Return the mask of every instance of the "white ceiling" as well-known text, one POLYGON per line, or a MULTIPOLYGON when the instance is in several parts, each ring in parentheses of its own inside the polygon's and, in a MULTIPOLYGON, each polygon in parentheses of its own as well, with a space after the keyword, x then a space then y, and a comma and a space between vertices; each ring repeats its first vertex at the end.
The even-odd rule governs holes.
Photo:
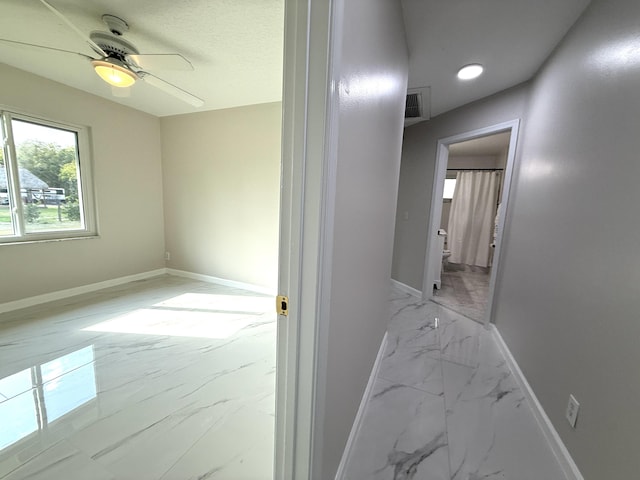
MULTIPOLYGON (((152 71, 158 76, 204 99, 206 106, 196 109, 142 82, 136 83, 129 98, 113 98, 110 87, 97 77, 86 59, 65 54, 0 44, 0 62, 28 71, 158 116, 162 116, 276 101, 281 100, 284 0, 48 0, 84 32, 106 29, 100 18, 106 13, 121 17, 129 23, 131 29, 124 38, 135 44, 141 53, 180 53, 194 64, 195 71, 152 71)), ((431 97, 430 115, 434 116, 530 79, 587 5, 589 0, 402 0, 410 54, 409 88, 430 87, 431 97), (454 77, 459 67, 474 61, 486 66, 485 74, 477 80, 463 83, 454 77)), ((94 55, 89 47, 37 0, 1 0, 0 5, 0 37, 94 55)))
POLYGON ((505 132, 449 145, 449 152, 450 156, 477 156, 500 155, 508 148, 510 139, 510 132, 505 132))
MULTIPOLYGON (((110 87, 95 74, 88 60, 81 57, 36 49, 0 44, 0 62, 25 70, 158 116, 162 116, 276 101, 281 100, 284 9, 282 0, 49 0, 52 5, 67 16, 82 32, 107 29, 100 17, 106 13, 124 18, 131 30, 123 36, 135 45, 141 53, 180 53, 193 64, 195 71, 152 71, 155 75, 205 100, 205 106, 197 109, 143 82, 137 82, 131 89, 130 98, 113 98, 110 87)), ((87 55, 96 56, 86 43, 37 0, 1 0, 0 5, 0 37, 13 40, 81 52, 87 55)))
POLYGON ((526 81, 532 77, 586 7, 590 0, 402 0, 407 38, 410 53, 409 88, 429 86, 431 94, 431 112, 432 117, 526 81), (482 63, 485 67, 485 73, 476 80, 464 82, 458 80, 456 75, 459 68, 470 63, 482 63))

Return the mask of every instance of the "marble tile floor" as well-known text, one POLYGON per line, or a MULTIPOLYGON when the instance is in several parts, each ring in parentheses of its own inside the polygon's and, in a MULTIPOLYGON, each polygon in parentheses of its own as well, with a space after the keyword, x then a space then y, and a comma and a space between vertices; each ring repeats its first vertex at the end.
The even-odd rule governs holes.
POLYGON ((460 314, 433 302, 425 302, 394 289, 391 301, 393 315, 388 332, 386 350, 342 480, 566 480, 562 470, 545 439, 523 394, 512 375, 490 331, 460 314))
POLYGON ((0 315, 0 479, 7 480, 129 480, 244 479, 267 480, 272 478, 275 387, 275 316, 272 297, 173 276, 163 276, 0 315))
POLYGON ((489 292, 490 268, 485 268, 447 263, 444 267, 441 276, 441 289, 434 289, 434 301, 483 324, 489 292))

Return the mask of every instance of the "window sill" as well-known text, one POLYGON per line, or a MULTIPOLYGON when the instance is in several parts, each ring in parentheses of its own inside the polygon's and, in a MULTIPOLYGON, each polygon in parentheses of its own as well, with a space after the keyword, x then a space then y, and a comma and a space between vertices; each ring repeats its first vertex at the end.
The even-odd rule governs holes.
POLYGON ((84 235, 66 237, 62 238, 47 238, 35 239, 23 240, 5 241, 7 242, 0 241, 0 249, 2 246, 15 245, 26 245, 48 243, 64 242, 68 241, 85 240, 99 239, 101 235, 97 234, 90 234, 88 233, 84 235))

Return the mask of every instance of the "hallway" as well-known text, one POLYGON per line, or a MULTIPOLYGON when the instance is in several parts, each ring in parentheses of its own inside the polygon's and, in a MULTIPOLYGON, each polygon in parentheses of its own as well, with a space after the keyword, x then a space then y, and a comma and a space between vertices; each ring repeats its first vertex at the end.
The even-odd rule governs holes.
POLYGON ((565 477, 533 415, 490 331, 462 316, 432 302, 425 302, 394 289, 391 301, 393 315, 388 333, 387 345, 370 400, 361 424, 344 478, 350 480, 398 480, 402 479, 455 480, 503 479, 516 480, 559 480, 565 477))

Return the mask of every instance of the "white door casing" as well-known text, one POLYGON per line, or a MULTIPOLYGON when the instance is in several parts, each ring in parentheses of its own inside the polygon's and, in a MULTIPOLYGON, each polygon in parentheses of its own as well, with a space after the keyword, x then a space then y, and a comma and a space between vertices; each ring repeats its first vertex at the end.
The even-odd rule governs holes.
POLYGON ((285 15, 283 107, 279 268, 278 294, 289 296, 289 315, 278 317, 275 450, 274 479, 279 480, 303 480, 315 478, 313 472, 321 463, 320 439, 322 430, 322 396, 316 387, 323 375, 324 351, 320 346, 326 342, 325 334, 320 327, 322 318, 328 317, 327 287, 330 283, 330 250, 332 193, 335 188, 335 177, 329 152, 334 151, 336 142, 330 126, 334 116, 331 106, 337 103, 337 90, 329 72, 332 52, 330 33, 340 15, 333 14, 334 2, 321 2, 285 0, 285 15))
POLYGON ((516 119, 502 123, 444 138, 438 141, 436 157, 436 168, 432 188, 432 194, 425 259, 422 294, 424 301, 433 298, 433 287, 436 275, 435 270, 443 259, 437 236, 442 214, 442 199, 447 167, 450 145, 498 133, 509 131, 510 135, 509 146, 503 181, 502 212, 499 219, 497 232, 495 249, 490 276, 489 293, 484 322, 487 327, 493 317, 493 303, 497 278, 499 271, 499 263, 505 222, 509 211, 508 206, 511 181, 515 162, 515 156, 520 119, 516 119))

